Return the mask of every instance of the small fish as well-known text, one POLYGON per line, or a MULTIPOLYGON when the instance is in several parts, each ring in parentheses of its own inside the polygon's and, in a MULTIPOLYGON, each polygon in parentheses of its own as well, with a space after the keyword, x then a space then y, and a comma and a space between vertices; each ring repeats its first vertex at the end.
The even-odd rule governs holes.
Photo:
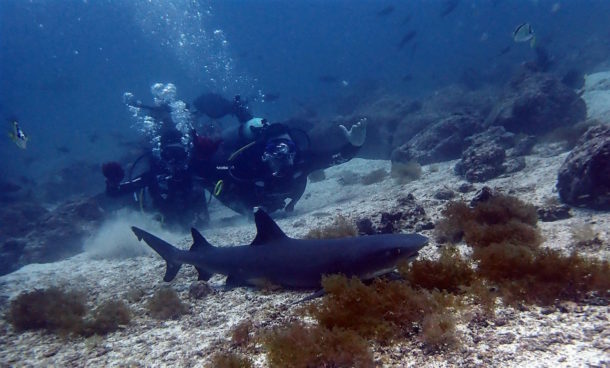
POLYGON ((406 83, 407 82, 409 82, 413 80, 413 75, 410 73, 409 73, 405 75, 401 78, 402 81, 406 83))
POLYGON ((11 139, 18 147, 22 149, 26 149, 29 138, 20 128, 18 123, 15 119, 12 122, 12 130, 8 134, 11 139))
POLYGON ((403 19, 401 24, 403 25, 408 24, 412 17, 410 14, 407 14, 403 19))
POLYGON ((497 56, 499 57, 504 55, 508 53, 509 51, 510 53, 511 47, 510 45, 505 47, 501 50, 500 51, 497 56))
POLYGON ((411 30, 405 34, 401 40, 398 45, 398 49, 401 49, 410 42, 416 37, 417 33, 415 30, 411 30))
POLYGON ((530 46, 533 47, 535 46, 535 35, 532 26, 527 22, 521 24, 517 26, 513 32, 513 40, 516 42, 526 42, 530 41, 530 46))
POLYGON ((393 5, 389 5, 387 6, 378 12, 377 11, 377 16, 381 17, 386 16, 394 12, 395 8, 393 5))

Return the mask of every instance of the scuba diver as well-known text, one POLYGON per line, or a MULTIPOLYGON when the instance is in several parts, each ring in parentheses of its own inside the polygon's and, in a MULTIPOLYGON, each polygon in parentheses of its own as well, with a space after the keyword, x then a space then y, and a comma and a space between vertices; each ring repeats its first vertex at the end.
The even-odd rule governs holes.
MULTIPOLYGON (((114 198, 132 195, 142 211, 152 209, 159 212, 162 222, 183 227, 192 226, 202 226, 207 224, 209 220, 205 191, 191 171, 191 160, 198 160, 191 153, 193 147, 200 143, 192 127, 187 127, 190 131, 190 139, 185 139, 185 135, 177 127, 183 127, 176 122, 176 108, 169 102, 156 99, 156 104, 152 106, 145 105, 140 102, 134 102, 131 98, 127 98, 126 103, 128 107, 146 111, 147 115, 142 119, 154 126, 153 149, 143 154, 133 163, 126 181, 124 171, 118 162, 108 162, 102 165, 102 172, 106 179, 106 195, 114 198), (132 176, 134 168, 139 166, 143 159, 147 165, 146 169, 136 177, 132 176)), ((183 109, 177 112, 189 110, 183 109)))
POLYGON ((346 140, 338 150, 325 149, 311 144, 311 139, 305 131, 297 128, 291 128, 282 123, 270 123, 265 119, 252 117, 249 111, 244 112, 241 100, 238 96, 232 103, 221 96, 213 94, 203 94, 193 104, 201 113, 217 119, 229 114, 237 116, 240 122, 239 126, 223 131, 214 154, 205 159, 193 162, 192 171, 202 179, 206 188, 223 204, 239 213, 251 215, 253 207, 262 207, 269 213, 279 210, 292 211, 304 192, 307 184, 307 176, 312 172, 345 162, 354 157, 366 139, 366 119, 361 119, 348 130, 344 125, 338 126, 346 140), (222 106, 213 110, 211 106, 222 106))
POLYGON ((280 210, 292 212, 306 189, 307 177, 312 172, 345 162, 354 157, 364 142, 366 135, 366 119, 361 119, 348 130, 344 125, 339 126, 347 140, 339 150, 326 150, 313 147, 308 136, 304 131, 288 127, 280 122, 263 126, 256 140, 236 151, 228 160, 213 167, 201 167, 195 170, 202 178, 216 198, 228 207, 240 213, 251 214, 254 207, 260 207, 269 213, 280 210), (218 178, 212 188, 209 178, 218 178))

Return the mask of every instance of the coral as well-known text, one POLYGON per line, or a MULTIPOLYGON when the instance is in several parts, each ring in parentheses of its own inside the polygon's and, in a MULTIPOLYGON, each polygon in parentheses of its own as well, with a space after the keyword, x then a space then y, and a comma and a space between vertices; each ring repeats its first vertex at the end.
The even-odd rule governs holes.
POLYGON ((332 224, 325 227, 313 229, 306 234, 305 238, 312 239, 327 239, 349 237, 358 236, 358 228, 341 215, 337 215, 334 220, 332 224))
POLYGON ((420 164, 415 161, 409 161, 405 163, 400 162, 396 161, 392 161, 391 166, 391 171, 390 173, 391 177, 395 179, 396 183, 403 184, 416 180, 420 178, 422 174, 422 169, 420 164))
POLYGON ((176 292, 170 288, 161 288, 156 292, 148 302, 148 307, 150 314, 152 317, 160 320, 175 319, 188 312, 188 307, 182 303, 176 292))
POLYGON ((361 183, 364 185, 369 185, 381 182, 387 177, 388 173, 383 169, 376 169, 366 174, 361 177, 361 183))
POLYGON ((83 326, 83 317, 87 312, 84 295, 80 293, 72 291, 65 291, 57 287, 53 287, 45 290, 37 290, 20 294, 17 298, 12 301, 6 318, 12 323, 16 330, 20 331, 32 329, 44 329, 62 334, 81 333, 83 326))
POLYGON ((131 317, 131 313, 128 307, 121 301, 110 300, 104 302, 99 306, 98 306, 94 312, 94 316, 93 321, 85 324, 82 334, 88 336, 96 334, 99 335, 104 335, 115 331, 121 327, 128 324, 131 317))
POLYGON ((322 284, 328 296, 319 304, 310 306, 308 312, 317 320, 320 325, 329 329, 340 328, 353 331, 365 338, 371 337, 381 342, 385 342, 397 337, 414 333, 413 324, 421 324, 426 315, 435 313, 439 314, 448 313, 448 308, 455 305, 456 298, 449 294, 440 292, 414 288, 402 281, 392 281, 377 279, 369 286, 365 285, 357 278, 348 279, 339 275, 332 275, 323 278, 322 284))
POLYGON ((270 332, 263 338, 263 342, 268 352, 269 367, 290 367, 294 368, 321 367, 375 367, 373 357, 366 340, 353 331, 337 328, 330 329, 319 326, 308 326, 297 322, 270 332))
POLYGON ((216 368, 249 368, 253 367, 252 361, 246 357, 233 353, 217 353, 213 355, 212 360, 209 367, 216 368))
POLYGON ((445 247, 442 251, 439 259, 435 261, 429 260, 417 260, 410 263, 406 263, 400 266, 399 270, 403 277, 410 282, 412 286, 421 287, 429 290, 436 289, 443 290, 453 293, 460 291, 461 287, 468 286, 475 280, 476 276, 475 271, 472 267, 470 261, 461 256, 459 252, 454 248, 450 247, 445 247))

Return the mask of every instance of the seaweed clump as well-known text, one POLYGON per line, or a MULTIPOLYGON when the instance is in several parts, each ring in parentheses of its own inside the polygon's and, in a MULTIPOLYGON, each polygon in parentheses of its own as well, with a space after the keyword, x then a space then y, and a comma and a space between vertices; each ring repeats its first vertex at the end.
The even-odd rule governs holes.
POLYGON ((90 319, 85 318, 89 311, 86 305, 84 294, 73 291, 66 291, 57 287, 41 290, 37 290, 20 294, 11 304, 7 316, 8 321, 12 323, 17 331, 40 329, 65 335, 71 334, 85 336, 108 334, 129 323, 130 319, 130 310, 122 301, 108 301, 97 307, 90 319))
POLYGON ((93 320, 85 324, 82 334, 88 336, 96 334, 100 335, 104 335, 117 330, 123 326, 128 324, 131 318, 131 313, 127 305, 121 301, 110 300, 104 302, 99 306, 96 309, 93 314, 93 320))
POLYGON ((361 183, 364 185, 370 185, 381 182, 388 176, 388 174, 385 169, 376 169, 366 174, 361 177, 361 183))
POLYGON ((354 224, 349 221, 342 215, 337 215, 334 220, 332 224, 327 226, 310 230, 306 235, 305 238, 312 239, 328 239, 349 237, 358 236, 358 228, 354 224))
POLYGON ((411 285, 424 288, 430 290, 437 289, 452 293, 457 293, 465 286, 469 286, 477 277, 476 273, 471 264, 472 262, 461 255, 456 248, 444 247, 438 260, 416 260, 410 263, 406 263, 399 266, 399 271, 404 278, 409 281, 411 285))
POLYGON ((158 290, 149 301, 147 305, 151 316, 156 319, 162 320, 175 319, 188 312, 188 308, 180 299, 175 291, 170 288, 165 287, 158 290))
POLYGON ((542 242, 542 238, 537 227, 537 213, 535 207, 514 197, 498 194, 485 201, 479 202, 472 208, 462 201, 449 203, 442 213, 444 217, 436 226, 439 241, 444 241, 458 242, 463 238, 466 243, 474 247, 481 247, 488 246, 494 243, 507 243, 523 245, 533 248, 538 247, 542 242))
POLYGON ((217 353, 213 355, 209 366, 215 368, 249 368, 253 367, 251 360, 241 355, 234 353, 227 352, 223 353, 217 353))
POLYGON ((462 239, 473 248, 472 257, 476 264, 476 278, 480 278, 492 283, 499 289, 505 302, 512 304, 524 302, 546 305, 554 303, 559 300, 582 300, 592 293, 596 293, 605 300, 609 298, 610 282, 610 267, 607 260, 588 259, 575 253, 565 255, 557 250, 541 248, 542 237, 537 226, 537 216, 535 207, 516 198, 493 193, 488 199, 475 203, 472 207, 462 202, 451 202, 442 213, 446 217, 440 221, 436 229, 441 240, 458 241, 462 239))
POLYGON ((394 161, 392 161, 390 174, 393 179, 399 184, 403 184, 419 179, 422 175, 422 168, 420 164, 415 161, 409 161, 405 163, 394 161))
POLYGON ((597 295, 607 301, 610 297, 610 264, 605 260, 585 258, 573 252, 569 255, 565 255, 554 249, 531 249, 522 245, 502 244, 495 244, 485 248, 476 249, 473 255, 478 261, 478 274, 498 284, 505 301, 510 304, 514 304, 522 302, 549 305, 554 303, 558 300, 570 300, 579 301, 585 299, 594 291, 597 295))
POLYGON ((16 330, 21 331, 35 329, 42 329, 63 334, 80 333, 83 328, 83 317, 87 312, 84 294, 73 291, 67 291, 63 290, 58 287, 52 287, 48 289, 38 289, 33 291, 20 294, 17 298, 12 301, 6 318, 12 323, 16 330))
POLYGON ((447 328, 441 334, 447 336, 447 340, 437 343, 442 344, 453 342, 453 324, 433 325, 429 323, 426 327, 423 323, 427 315, 444 315, 443 320, 447 321, 453 317, 450 308, 455 306, 456 299, 452 295, 435 290, 430 291, 419 288, 414 288, 404 281, 391 281, 383 279, 375 279, 372 284, 367 286, 360 280, 356 278, 349 279, 340 275, 332 275, 323 278, 322 284, 328 296, 320 303, 309 307, 309 312, 318 322, 322 326, 329 329, 339 328, 353 331, 365 338, 372 338, 381 342, 387 342, 397 337, 416 334, 420 330, 422 340, 427 340, 425 336, 431 334, 440 335, 426 328, 447 328))
POLYGON ((315 325, 308 326, 298 321, 285 327, 273 330, 263 337, 263 342, 268 352, 269 367, 291 367, 295 368, 320 367, 375 367, 373 357, 366 340, 353 331, 340 328, 327 328, 315 325))

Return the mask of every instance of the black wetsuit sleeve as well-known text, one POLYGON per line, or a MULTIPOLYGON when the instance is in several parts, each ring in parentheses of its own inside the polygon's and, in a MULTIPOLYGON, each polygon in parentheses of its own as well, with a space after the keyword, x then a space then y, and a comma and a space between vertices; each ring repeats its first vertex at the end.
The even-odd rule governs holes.
POLYGON ((339 151, 322 151, 318 152, 314 151, 304 152, 302 169, 307 175, 314 171, 323 169, 349 161, 356 155, 360 148, 360 147, 348 143, 342 147, 339 151))
POLYGON ((291 199, 284 209, 288 212, 292 212, 296 204, 302 196, 306 188, 307 180, 307 175, 302 175, 301 177, 297 178, 293 189, 289 198, 291 199))
POLYGON ((116 186, 110 185, 107 181, 106 190, 106 194, 110 196, 116 197, 128 194, 130 194, 150 185, 152 178, 152 173, 148 172, 130 181, 121 183, 116 186))

